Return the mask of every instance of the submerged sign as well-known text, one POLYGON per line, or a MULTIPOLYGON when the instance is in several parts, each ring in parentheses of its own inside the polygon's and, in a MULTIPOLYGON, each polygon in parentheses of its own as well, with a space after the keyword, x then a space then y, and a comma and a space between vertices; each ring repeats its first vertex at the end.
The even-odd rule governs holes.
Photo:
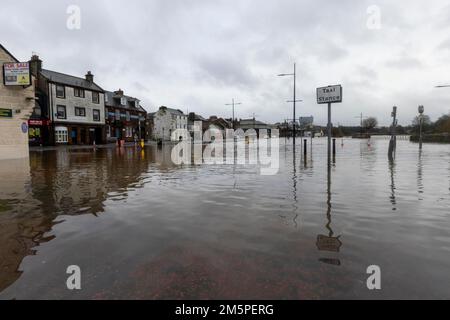
POLYGON ((22 62, 20 63, 4 63, 3 68, 3 72, 4 82, 5 86, 12 86, 16 85, 25 86, 31 85, 31 78, 29 64, 28 62, 22 62))
POLYGON ((325 87, 317 88, 317 103, 319 104, 334 103, 341 103, 342 101, 342 86, 340 85, 332 85, 334 86, 329 86, 325 87))

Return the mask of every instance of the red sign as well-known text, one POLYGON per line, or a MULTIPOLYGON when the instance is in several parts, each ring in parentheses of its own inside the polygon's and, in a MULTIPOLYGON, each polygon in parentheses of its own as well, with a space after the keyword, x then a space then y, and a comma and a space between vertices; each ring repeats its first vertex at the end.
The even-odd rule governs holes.
POLYGON ((41 120, 32 119, 28 120, 28 125, 31 126, 45 126, 49 125, 50 120, 41 120))

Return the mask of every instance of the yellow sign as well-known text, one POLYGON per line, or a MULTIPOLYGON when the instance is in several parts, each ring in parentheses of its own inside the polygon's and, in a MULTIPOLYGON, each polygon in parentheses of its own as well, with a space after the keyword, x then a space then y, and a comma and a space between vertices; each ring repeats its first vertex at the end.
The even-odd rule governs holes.
POLYGON ((26 86, 31 85, 31 81, 29 63, 27 62, 23 62, 19 63, 5 63, 3 66, 3 71, 4 83, 6 86, 11 85, 11 86, 16 85, 26 86))

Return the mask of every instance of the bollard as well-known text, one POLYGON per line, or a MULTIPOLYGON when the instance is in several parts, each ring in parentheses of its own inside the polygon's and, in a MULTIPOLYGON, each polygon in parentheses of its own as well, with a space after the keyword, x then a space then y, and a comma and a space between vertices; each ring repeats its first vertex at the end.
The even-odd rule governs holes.
POLYGON ((337 139, 333 138, 333 155, 336 155, 336 140, 337 139))
POLYGON ((304 154, 306 158, 307 155, 307 139, 304 139, 304 154))

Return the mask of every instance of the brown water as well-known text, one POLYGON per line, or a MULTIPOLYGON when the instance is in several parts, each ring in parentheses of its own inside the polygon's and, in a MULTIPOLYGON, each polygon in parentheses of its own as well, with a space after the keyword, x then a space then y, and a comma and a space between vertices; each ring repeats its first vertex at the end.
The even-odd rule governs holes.
POLYGON ((136 299, 236 299, 401 298, 450 298, 450 146, 426 144, 420 156, 416 144, 399 140, 395 161, 389 162, 387 157, 388 139, 375 139, 369 147, 367 141, 351 140, 338 141, 336 161, 328 175, 325 155, 326 139, 314 139, 314 144, 305 161, 298 146, 295 159, 290 145, 280 147, 280 172, 273 176, 261 176, 257 167, 237 165, 174 166, 170 160, 170 147, 148 147, 142 152, 131 147, 124 150, 111 149, 31 152, 29 161, 0 161, 0 298, 63 299, 136 299), (82 270, 82 290, 72 292, 66 288, 66 267, 77 264, 82 270), (368 265, 380 265, 382 290, 370 292, 366 286, 368 265))

